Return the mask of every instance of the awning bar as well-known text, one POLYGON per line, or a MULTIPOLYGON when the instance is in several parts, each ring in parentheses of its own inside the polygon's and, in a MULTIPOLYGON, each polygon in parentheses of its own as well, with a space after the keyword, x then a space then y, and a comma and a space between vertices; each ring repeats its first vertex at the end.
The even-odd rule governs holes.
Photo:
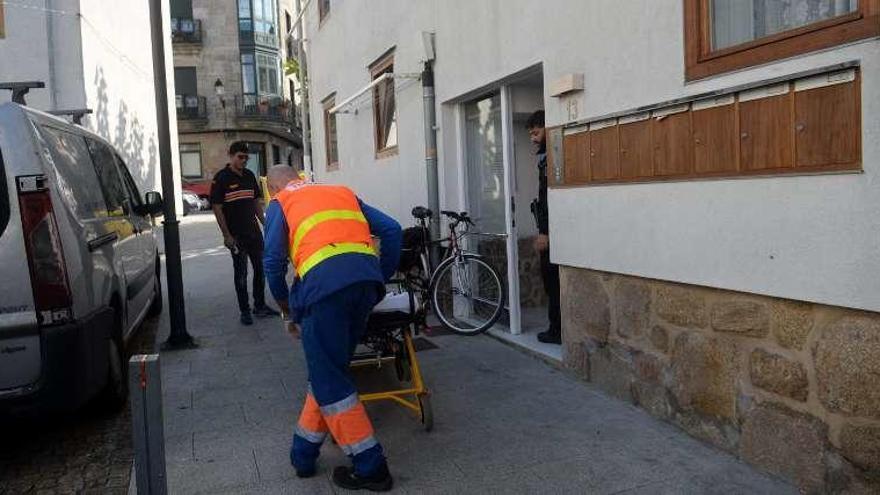
POLYGON ((369 84, 339 104, 333 107, 328 111, 330 115, 337 113, 341 109, 380 83, 395 76, 392 72, 387 72, 374 80, 369 84))

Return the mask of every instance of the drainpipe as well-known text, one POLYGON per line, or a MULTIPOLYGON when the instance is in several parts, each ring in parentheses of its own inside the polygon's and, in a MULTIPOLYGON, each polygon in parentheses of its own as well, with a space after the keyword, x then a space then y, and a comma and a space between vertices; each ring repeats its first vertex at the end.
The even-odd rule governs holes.
POLYGON ((308 171, 310 178, 314 179, 314 169, 312 161, 310 134, 309 109, 309 104, 308 63, 305 51, 305 33, 304 8, 309 8, 310 0, 303 6, 301 0, 297 0, 296 5, 299 12, 298 18, 299 30, 298 47, 299 57, 299 79, 301 86, 302 98, 302 102, 300 106, 302 131, 303 155, 303 165, 304 171, 308 171))
MULTIPOLYGON (((434 217, 430 223, 430 231, 431 239, 440 239, 440 226, 439 177, 437 151, 437 135, 433 63, 432 59, 424 62, 424 69, 421 76, 423 89, 424 111, 425 153, 427 179, 428 207, 434 212, 434 217)), ((436 244, 432 255, 436 263, 439 253, 436 244)))

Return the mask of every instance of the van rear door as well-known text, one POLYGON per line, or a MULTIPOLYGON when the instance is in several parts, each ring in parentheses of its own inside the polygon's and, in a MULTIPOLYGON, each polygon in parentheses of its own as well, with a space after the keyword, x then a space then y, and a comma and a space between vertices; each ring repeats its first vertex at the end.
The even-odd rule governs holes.
POLYGON ((39 332, 18 199, 19 176, 25 181, 20 185, 28 188, 27 177, 40 174, 40 168, 35 164, 33 148, 34 138, 28 121, 20 110, 11 105, 0 106, 0 265, 2 269, 0 277, 0 396, 19 393, 21 389, 38 382, 41 369, 41 350, 39 332))

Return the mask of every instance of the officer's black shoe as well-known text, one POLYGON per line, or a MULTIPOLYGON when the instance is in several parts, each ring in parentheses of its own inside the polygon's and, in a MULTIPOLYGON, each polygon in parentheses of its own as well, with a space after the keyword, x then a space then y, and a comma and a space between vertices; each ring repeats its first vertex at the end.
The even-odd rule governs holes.
POLYGON ((374 475, 370 477, 360 477, 355 474, 353 468, 345 466, 340 466, 334 469, 332 478, 334 483, 339 487, 350 490, 358 490, 363 489, 375 492, 379 492, 390 491, 393 486, 393 479, 386 465, 383 465, 381 469, 374 475))
POLYGON ((537 335, 537 340, 542 343, 555 344, 561 344, 561 332, 554 332, 551 330, 546 331, 542 332, 537 335))
POLYGON ((275 316, 279 316, 280 314, 278 311, 266 305, 260 307, 254 308, 253 315, 259 318, 263 318, 275 316))
POLYGON ((248 310, 248 312, 242 312, 241 315, 240 320, 243 325, 248 326, 253 325, 254 322, 251 314, 248 310))

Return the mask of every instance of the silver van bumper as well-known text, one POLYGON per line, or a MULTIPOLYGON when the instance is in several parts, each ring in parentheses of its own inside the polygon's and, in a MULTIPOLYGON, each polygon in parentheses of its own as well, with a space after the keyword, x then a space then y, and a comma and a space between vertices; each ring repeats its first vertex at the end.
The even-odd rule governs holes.
POLYGON ((107 307, 69 324, 41 329, 42 362, 40 378, 33 384, 13 389, 0 390, 0 412, 13 415, 40 412, 65 412, 77 409, 103 389, 108 375, 108 343, 114 323, 114 309, 107 307))

